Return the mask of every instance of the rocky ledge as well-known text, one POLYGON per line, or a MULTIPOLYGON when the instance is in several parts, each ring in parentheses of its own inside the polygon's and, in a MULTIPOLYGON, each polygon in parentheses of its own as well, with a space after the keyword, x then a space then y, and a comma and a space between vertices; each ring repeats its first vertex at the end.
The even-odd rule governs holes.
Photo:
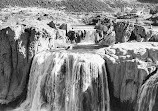
POLYGON ((146 42, 139 43, 138 41, 134 43, 126 43, 116 44, 112 46, 104 48, 91 50, 75 49, 77 50, 51 50, 43 51, 35 55, 31 67, 27 92, 27 97, 25 101, 14 111, 23 111, 27 110, 32 111, 75 111, 117 111, 156 111, 157 97, 157 74, 158 48, 158 43, 146 42))

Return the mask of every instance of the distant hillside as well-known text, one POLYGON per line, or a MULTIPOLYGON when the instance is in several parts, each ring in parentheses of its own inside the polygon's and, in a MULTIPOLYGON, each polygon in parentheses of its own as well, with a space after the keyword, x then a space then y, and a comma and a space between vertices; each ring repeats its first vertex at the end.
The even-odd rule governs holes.
MULTIPOLYGON (((1 8, 5 7, 9 5, 10 6, 23 6, 21 7, 30 6, 34 6, 47 7, 51 7, 63 9, 63 8, 68 11, 77 12, 84 11, 88 12, 97 11, 103 11, 112 12, 116 10, 115 8, 121 7, 125 5, 132 5, 133 2, 134 4, 136 0, 0 0, 0 6, 1 8)), ((149 0, 152 1, 158 1, 156 0, 149 0)), ((138 0, 141 1, 146 1, 144 0, 138 0)))
POLYGON ((64 6, 66 10, 71 11, 89 11, 87 12, 92 11, 103 11, 101 10, 108 11, 112 11, 111 7, 107 4, 101 1, 93 0, 0 0, 0 7, 3 8, 9 5, 10 6, 21 6, 23 7, 28 6, 32 6, 49 7, 60 8, 64 6))
POLYGON ((139 2, 152 3, 158 3, 158 0, 138 0, 139 2))
POLYGON ((113 11, 111 7, 109 6, 110 5, 101 1, 93 0, 68 0, 66 1, 62 1, 62 5, 66 7, 66 10, 73 11, 85 11, 89 12, 90 11, 113 11))

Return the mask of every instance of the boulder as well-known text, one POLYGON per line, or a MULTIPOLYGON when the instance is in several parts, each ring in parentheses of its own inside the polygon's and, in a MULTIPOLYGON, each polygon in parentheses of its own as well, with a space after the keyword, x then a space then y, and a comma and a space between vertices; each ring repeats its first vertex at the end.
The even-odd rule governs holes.
POLYGON ((76 37, 75 41, 76 43, 80 43, 81 41, 82 40, 83 40, 85 36, 83 31, 81 30, 76 30, 75 33, 76 33, 76 37))
POLYGON ((158 84, 157 86, 158 80, 158 74, 157 69, 156 71, 152 73, 150 78, 142 85, 138 96, 136 111, 157 111, 158 107, 157 108, 158 100, 158 96, 157 98, 158 92, 157 94, 158 90, 157 91, 158 84))
POLYGON ((56 29, 56 26, 54 22, 52 21, 47 24, 47 25, 51 27, 52 28, 56 29))
POLYGON ((117 22, 115 23, 114 24, 114 29, 116 36, 116 43, 119 43, 117 42, 121 43, 129 41, 131 34, 134 29, 134 25, 128 22, 117 22))
POLYGON ((70 31, 67 33, 68 41, 69 39, 72 44, 74 42, 76 38, 76 34, 75 31, 70 31))
POLYGON ((59 29, 67 30, 67 24, 63 23, 60 27, 59 25, 59 29))
POLYGON ((144 26, 138 25, 140 24, 135 24, 135 25, 131 23, 127 22, 116 22, 118 23, 114 23, 114 28, 116 36, 116 43, 122 43, 131 41, 144 42, 149 42, 147 41, 156 42, 157 40, 157 31, 151 28, 148 28, 144 26))

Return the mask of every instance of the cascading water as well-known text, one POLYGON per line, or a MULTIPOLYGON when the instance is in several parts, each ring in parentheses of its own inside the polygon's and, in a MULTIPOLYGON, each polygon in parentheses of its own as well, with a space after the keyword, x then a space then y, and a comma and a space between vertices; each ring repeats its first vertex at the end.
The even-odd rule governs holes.
POLYGON ((139 97, 138 100, 138 105, 136 109, 136 111, 157 111, 158 98, 157 94, 158 96, 157 92, 158 92, 157 88, 158 90, 158 72, 155 72, 155 74, 149 78, 146 82, 146 83, 143 84, 141 88, 140 93, 138 97, 139 97))
POLYGON ((30 111, 110 111, 110 100, 108 86, 106 69, 105 68, 105 61, 100 55, 89 52, 85 52, 83 53, 79 51, 56 51, 52 52, 46 51, 36 55, 33 62, 30 74, 30 78, 29 82, 27 99, 21 106, 22 109, 19 109, 19 111, 25 111, 26 109, 30 111))

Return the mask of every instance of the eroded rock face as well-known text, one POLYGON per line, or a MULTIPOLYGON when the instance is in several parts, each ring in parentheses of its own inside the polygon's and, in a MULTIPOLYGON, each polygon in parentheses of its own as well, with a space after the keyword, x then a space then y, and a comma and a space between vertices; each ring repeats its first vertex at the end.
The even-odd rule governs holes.
MULTIPOLYGON (((145 111, 156 111, 157 99, 157 75, 158 47, 158 43, 128 43, 116 44, 112 46, 98 50, 94 49, 77 50, 78 51, 73 50, 69 51, 62 50, 54 51, 53 49, 66 43, 66 30, 59 29, 55 30, 46 25, 40 27, 34 26, 30 26, 23 24, 3 28, 0 32, 0 99, 0 104, 6 104, 12 101, 18 97, 26 87, 27 78, 30 77, 29 81, 27 97, 26 101, 22 104, 20 108, 14 111, 52 111, 50 110, 59 111, 107 111, 111 110, 116 111, 145 111), (146 109, 146 104, 149 107, 146 109), (33 57, 34 60, 32 64, 33 57)), ((141 41, 142 37, 145 41, 148 36, 150 40, 156 40, 158 34, 147 30, 143 27, 130 25, 131 24, 118 23, 116 34, 117 36, 116 41, 121 42, 125 42, 130 41, 133 33, 136 38, 132 38, 132 40, 141 41), (155 35, 155 39, 151 39, 151 38, 155 35), (119 31, 119 28, 123 30, 119 31)), ((95 30, 89 30, 91 31, 86 31, 84 40, 80 42, 90 42, 94 43, 95 39, 95 30)), ((103 41, 103 44, 106 43, 112 35, 106 37, 107 41, 103 41)))
POLYGON ((150 43, 128 43, 124 44, 118 44, 106 49, 105 51, 106 53, 105 58, 107 62, 107 71, 110 77, 110 84, 111 86, 109 88, 111 96, 111 104, 112 108, 117 108, 126 111, 133 111, 135 108, 136 103, 138 94, 142 85, 150 75, 152 73, 156 70, 157 62, 158 58, 157 54, 158 54, 157 46, 158 44, 150 43), (118 104, 114 104, 118 102, 119 100, 118 104))
POLYGON ((131 34, 134 29, 134 25, 129 23, 130 22, 116 22, 118 23, 114 23, 114 28, 116 35, 116 43, 120 42, 121 43, 129 41, 131 34))
POLYGON ((116 36, 116 43, 119 43, 117 42, 122 43, 132 41, 142 42, 146 42, 150 41, 153 42, 157 42, 157 37, 158 39, 157 35, 158 35, 157 33, 158 32, 152 29, 147 28, 144 26, 138 25, 140 24, 135 24, 135 25, 131 23, 127 22, 116 22, 118 23, 114 23, 114 28, 116 36))
POLYGON ((157 111, 158 107, 157 106, 158 102, 157 93, 158 92, 157 88, 158 78, 158 74, 157 69, 151 76, 142 86, 139 93, 137 104, 136 111, 157 111))
POLYGON ((0 79, 0 103, 4 104, 12 101, 18 96, 21 94, 24 88, 26 83, 26 79, 30 71, 30 67, 32 62, 32 59, 36 53, 38 53, 43 50, 50 49, 51 43, 50 45, 49 38, 51 38, 51 37, 46 30, 38 30, 38 28, 30 27, 26 27, 22 25, 18 25, 15 27, 8 27, 1 30, 0 31, 0 79))

